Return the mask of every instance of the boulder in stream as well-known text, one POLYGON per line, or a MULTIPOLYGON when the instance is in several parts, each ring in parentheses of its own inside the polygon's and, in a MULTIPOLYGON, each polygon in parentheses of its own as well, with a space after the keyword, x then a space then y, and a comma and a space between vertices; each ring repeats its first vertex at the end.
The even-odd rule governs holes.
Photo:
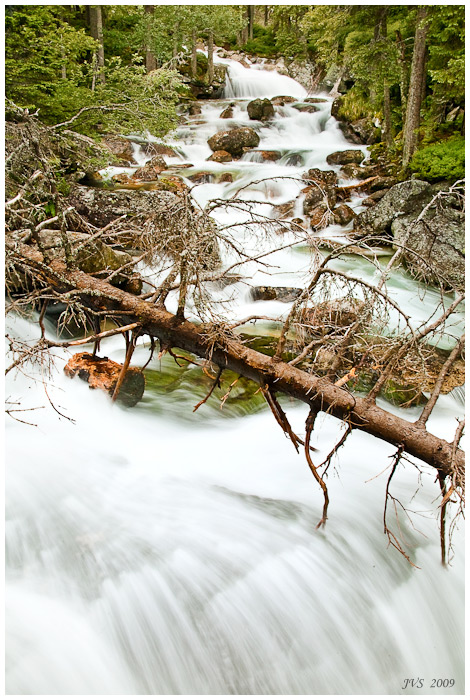
POLYGON ((130 164, 134 164, 135 163, 133 143, 128 139, 122 137, 112 136, 108 136, 103 141, 103 145, 116 157, 130 164))
POLYGON ((438 191, 440 186, 433 186, 424 181, 410 180, 393 185, 377 204, 359 215, 356 220, 356 235, 378 235, 391 237, 394 248, 405 246, 403 253, 407 265, 419 276, 430 282, 437 281, 440 277, 448 287, 454 286, 459 290, 464 289, 465 267, 465 219, 460 200, 457 196, 448 196, 440 198, 422 214, 423 211, 438 191))
MULTIPOLYGON (((124 366, 105 357, 101 358, 90 353, 84 352, 75 354, 64 367, 64 372, 68 377, 73 378, 77 376, 88 383, 91 389, 100 389, 112 397, 124 366)), ((129 367, 126 372, 117 396, 118 401, 129 407, 136 405, 142 398, 145 388, 145 378, 141 368, 129 367)))
POLYGON ((284 106, 285 104, 289 104, 297 101, 297 98, 296 98, 289 96, 277 96, 271 99, 271 103, 276 106, 284 106))
POLYGON ((266 98, 262 99, 258 98, 248 103, 247 107, 248 115, 251 120, 266 121, 271 120, 274 116, 274 109, 273 105, 270 100, 266 98))
POLYGON ((328 164, 333 165, 344 165, 352 163, 360 164, 364 159, 364 155, 362 151, 358 150, 347 150, 345 151, 338 151, 328 155, 326 159, 328 164))
POLYGON ((229 162, 232 161, 232 156, 228 151, 222 150, 217 150, 206 160, 221 163, 229 162))
POLYGON ((208 140, 208 144, 213 152, 222 150, 227 151, 234 157, 241 157, 245 149, 259 146, 260 138, 254 129, 247 127, 240 127, 224 131, 218 132, 208 140))
POLYGON ((354 211, 346 204, 342 203, 336 207, 333 211, 333 215, 335 223, 344 226, 348 224, 355 219, 356 215, 354 211))
POLYGON ((220 118, 225 119, 232 119, 233 117, 233 108, 235 105, 235 103, 232 103, 224 109, 220 114, 220 118))

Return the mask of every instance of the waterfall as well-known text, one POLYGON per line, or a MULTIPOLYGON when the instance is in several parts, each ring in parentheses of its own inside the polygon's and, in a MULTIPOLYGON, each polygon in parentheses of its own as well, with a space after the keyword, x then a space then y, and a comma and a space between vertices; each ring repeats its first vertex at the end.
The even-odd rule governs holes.
MULTIPOLYGON (((298 455, 264 406, 247 415, 229 398, 221 411, 214 397, 193 415, 192 408, 207 391, 188 369, 176 376, 172 358, 154 358, 148 366, 145 399, 131 410, 111 403, 107 396, 63 375, 62 368, 72 351, 58 349, 50 380, 32 366, 23 374, 7 375, 6 395, 32 411, 18 414, 32 426, 7 418, 6 617, 7 643, 6 680, 7 694, 300 694, 413 694, 413 688, 402 690, 406 678, 424 678, 423 694, 442 694, 442 687, 430 687, 434 678, 453 680, 448 692, 463 693, 464 589, 463 532, 458 525, 454 534, 455 557, 447 570, 440 566, 438 522, 439 490, 432 470, 423 465, 421 473, 406 462, 398 468, 391 486, 394 497, 411 510, 416 530, 401 512, 398 525, 390 512, 391 529, 400 527, 416 569, 387 543, 382 524, 384 496, 393 447, 356 430, 329 469, 330 512, 326 529, 316 530, 323 499, 302 455, 298 455), (43 380, 54 408, 45 398, 43 380)), ((261 138, 258 150, 281 150, 282 160, 268 163, 255 156, 225 164, 208 162, 207 138, 228 123, 219 117, 223 104, 205 102, 201 119, 183 125, 174 136, 181 162, 191 161, 194 171, 233 172, 234 183, 200 185, 192 191, 201 206, 214 197, 228 197, 246 184, 244 195, 258 211, 269 216, 275 206, 297 200, 306 166, 327 169, 326 155, 349 147, 330 114, 330 100, 314 114, 302 114, 287 105, 271 124, 253 123, 261 138)), ((254 313, 284 317, 290 306, 278 301, 252 302, 251 284, 305 285, 311 260, 301 246, 270 254, 266 269, 251 262, 239 269, 244 279, 213 293, 227 317, 239 320, 254 313)), ((302 98, 306 91, 288 77, 228 62, 230 79, 226 99, 287 94, 302 98)), ((394 298, 417 324, 435 303, 434 291, 422 294, 403 272, 394 269, 390 287, 394 298)), ((463 408, 460 389, 440 398, 428 422, 430 431, 451 440, 463 408)), ((333 416, 319 414, 312 442, 322 461, 345 429, 333 416)), ((255 226, 236 233, 245 251, 259 252, 274 247, 255 226)), ((374 280, 374 266, 356 256, 344 256, 337 268, 374 280)), ((27 340, 37 336, 37 326, 25 319, 7 316, 7 333, 27 340)), ((306 408, 286 400, 285 407, 295 432, 304 431, 306 408)), ((125 351, 120 336, 103 341, 102 353, 122 363, 125 351)), ((132 363, 141 367, 149 357, 149 346, 140 338, 132 363)), ((249 125, 245 100, 238 99, 235 122, 249 125)), ((223 226, 233 223, 233 214, 223 209, 214 214, 223 226)), ((419 409, 387 408, 415 421, 419 409)), ((177 295, 168 298, 168 310, 175 311, 177 295)), ((56 337, 53 325, 47 324, 48 337, 56 337)), ((342 234, 340 227, 330 227, 328 234, 342 234)), ((232 253, 226 249, 223 262, 230 262, 232 253)), ((464 320, 455 314, 456 327, 464 320)))

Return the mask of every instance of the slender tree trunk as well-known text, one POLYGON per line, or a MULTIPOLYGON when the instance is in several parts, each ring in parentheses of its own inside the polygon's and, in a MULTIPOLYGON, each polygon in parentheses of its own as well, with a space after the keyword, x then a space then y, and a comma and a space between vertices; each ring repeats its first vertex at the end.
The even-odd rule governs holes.
POLYGON ((264 7, 264 25, 265 27, 268 25, 269 13, 269 7, 270 6, 266 5, 264 7))
POLYGON ((241 43, 244 44, 248 41, 249 33, 249 29, 250 13, 249 6, 246 6, 246 14, 245 12, 246 23, 242 30, 241 31, 241 43))
POLYGON ((384 112, 384 140, 388 148, 389 148, 393 145, 393 141, 391 127, 391 112, 390 93, 390 89, 387 78, 384 78, 383 104, 384 112))
POLYGON ((248 21, 248 37, 251 41, 253 38, 254 15, 255 6, 253 5, 249 5, 248 7, 247 5, 248 21))
POLYGON ((405 43, 399 30, 396 30, 396 40, 398 51, 398 58, 400 70, 400 90, 401 100, 402 122, 402 128, 404 128, 406 120, 408 89, 408 67, 406 59, 405 43))
MULTIPOLYGON (((145 65, 147 73, 157 68, 157 64, 155 56, 150 47, 150 32, 146 26, 146 31, 147 39, 146 37, 145 58, 145 65)), ((153 19, 154 9, 154 5, 144 5, 145 14, 149 16, 145 20, 151 25, 153 19)))
POLYGON ((195 28, 192 31, 192 42, 191 65, 191 74, 194 79, 197 73, 197 34, 195 28))
POLYGON ((174 58, 178 55, 179 43, 179 35, 180 23, 176 22, 174 26, 173 33, 173 49, 172 54, 174 58))
POLYGON ((96 66, 97 78, 103 85, 105 84, 104 61, 103 25, 102 18, 101 6, 96 6, 94 5, 89 7, 90 25, 90 30, 91 36, 99 42, 99 46, 96 55, 96 66))
POLYGON ((427 38, 428 26, 426 20, 428 13, 427 7, 419 7, 417 15, 417 21, 410 79, 410 87, 409 91, 405 124, 404 129, 404 141, 402 165, 407 167, 417 147, 418 139, 418 131, 420 124, 420 112, 423 94, 423 82, 425 78, 426 36, 427 38))
POLYGON ((208 49, 208 83, 212 85, 214 78, 214 34, 212 29, 209 29, 208 36, 207 51, 208 49))

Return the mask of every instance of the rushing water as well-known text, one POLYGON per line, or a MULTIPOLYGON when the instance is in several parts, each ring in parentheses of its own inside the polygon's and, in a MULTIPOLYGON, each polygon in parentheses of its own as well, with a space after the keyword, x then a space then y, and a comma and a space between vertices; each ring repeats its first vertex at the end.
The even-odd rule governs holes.
MULTIPOLYGON (((328 483, 331 504, 327 529, 316 531, 323 500, 302 456, 296 454, 265 408, 247 416, 228 400, 222 411, 214 399, 192 416, 192 407, 205 393, 204 386, 175 385, 167 362, 151 361, 145 399, 131 410, 112 404, 107 397, 63 376, 62 367, 69 353, 57 350, 57 368, 45 383, 55 410, 49 405, 38 369, 7 380, 7 396, 36 411, 15 414, 38 427, 7 419, 7 693, 12 694, 338 694, 463 693, 463 538, 460 529, 454 533, 455 556, 449 569, 441 568, 437 522, 439 496, 431 469, 420 472, 405 461, 393 479, 393 495, 414 511, 414 528, 401 517, 402 536, 416 569, 386 543, 382 527, 384 493, 393 447, 370 436, 354 433, 333 463, 328 483), (160 370, 169 382, 157 390, 150 380, 160 370), (406 678, 423 679, 422 688, 402 689, 406 678), (454 681, 446 688, 430 686, 434 678, 454 681)), ((299 113, 289 105, 279 111, 273 125, 258 125, 262 148, 280 150, 285 156, 277 163, 260 163, 250 157, 225 165, 204 162, 211 153, 205 139, 232 122, 248 124, 246 106, 249 97, 291 94, 302 99, 306 92, 288 77, 231 63, 227 100, 204 104, 202 116, 180 127, 174 142, 180 155, 174 162, 192 162, 194 170, 233 171, 234 183, 200 185, 192 191, 202 205, 212 197, 228 197, 242 186, 266 177, 299 175, 308 167, 327 168, 326 155, 349 147, 331 116, 327 100, 316 114, 299 113), (233 121, 217 117, 229 99, 236 102, 233 121)), ((308 278, 309 261, 302 246, 272 254, 268 273, 249 263, 242 268, 246 280, 219 292, 220 302, 232 296, 231 316, 240 319, 252 313, 285 315, 288 304, 251 301, 250 284, 300 285, 308 278)), ((416 324, 427 316, 435 299, 432 290, 422 296, 405 273, 394 273, 390 290, 416 324)), ((260 213, 296 197, 301 186, 293 180, 275 180, 268 190, 264 184, 246 189, 247 198, 258 200, 260 213)), ((431 431, 450 440, 463 407, 460 392, 441 397, 428 425, 431 431)), ((342 432, 341 422, 325 414, 317 423, 313 443, 323 458, 342 432)), ((8 320, 8 331, 23 338, 34 337, 37 328, 25 319, 8 320)), ((352 255, 340 264, 368 279, 376 273, 368 263, 352 255)), ((294 429, 302 433, 306 407, 284 402, 294 429)), ((258 230, 236 233, 248 252, 263 249, 258 230)), ((122 339, 114 338, 103 344, 103 353, 120 362, 123 358, 122 339)), ((133 359, 138 366, 148 358, 148 347, 141 344, 133 359)), ((225 224, 233 214, 221 211, 218 219, 225 224)), ((415 421, 417 408, 400 412, 415 421)), ((339 227, 330 227, 329 236, 343 235, 339 227)), ((173 311, 177 300, 170 297, 167 307, 173 311)))

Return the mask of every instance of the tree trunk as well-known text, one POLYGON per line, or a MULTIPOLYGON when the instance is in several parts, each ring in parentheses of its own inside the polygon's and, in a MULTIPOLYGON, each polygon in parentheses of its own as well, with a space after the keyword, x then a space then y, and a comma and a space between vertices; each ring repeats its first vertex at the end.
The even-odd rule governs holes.
POLYGON ((250 5, 247 7, 248 23, 248 37, 251 41, 253 38, 254 15, 254 9, 255 9, 254 5, 250 5))
POLYGON ((208 40, 207 47, 208 53, 208 83, 212 85, 214 78, 214 34, 211 28, 208 33, 208 40))
POLYGON ((390 93, 390 89, 387 78, 384 78, 383 109, 384 107, 384 140, 388 148, 389 148, 393 145, 393 141, 391 129, 391 114, 390 93))
POLYGON ((398 51, 398 56, 400 71, 400 90, 401 100, 402 122, 402 128, 404 128, 406 120, 408 89, 408 66, 406 60, 405 43, 398 29, 396 32, 396 39, 398 51))
POLYGON ((89 10, 90 22, 90 32, 92 37, 100 43, 96 55, 96 72, 98 81, 105 85, 104 60, 103 26, 102 17, 101 6, 96 6, 92 5, 89 10))
MULTIPOLYGON (((150 47, 150 32, 146 31, 147 36, 146 40, 145 55, 145 62, 146 72, 149 73, 157 68, 157 64, 155 56, 152 51, 150 47)), ((148 21, 151 25, 153 18, 154 10, 154 6, 144 5, 145 14, 149 15, 148 21)))
POLYGON ((269 7, 270 6, 266 5, 264 7, 264 25, 265 27, 268 25, 269 13, 269 7))
MULTIPOLYGON (((434 467, 444 476, 463 471, 464 454, 461 450, 428 432, 423 425, 409 422, 377 406, 374 401, 354 396, 347 390, 336 385, 327 379, 310 374, 282 361, 275 361, 270 357, 247 347, 240 342, 220 336, 215 339, 203 327, 178 318, 165 310, 78 270, 67 270, 65 264, 55 259, 50 265, 50 272, 39 267, 37 273, 38 277, 44 277, 49 285, 61 292, 76 291, 85 305, 102 310, 119 311, 127 319, 141 323, 141 332, 157 338, 167 347, 177 347, 208 359, 223 369, 229 369, 253 381, 264 389, 287 394, 309 405, 310 409, 324 411, 346 421, 352 426, 397 446, 402 445, 406 452, 434 467)), ((17 250, 25 258, 37 266, 43 256, 24 244, 20 244, 17 250)))
POLYGON ((417 147, 418 139, 418 131, 420 124, 420 112, 423 94, 423 82, 425 78, 426 37, 428 30, 428 25, 425 21, 428 13, 427 7, 419 7, 417 15, 417 21, 411 71, 406 117, 404 129, 404 140, 402 164, 407 167, 417 147))
POLYGON ((177 57, 179 50, 179 35, 180 23, 176 22, 174 26, 173 33, 173 49, 172 53, 173 57, 177 57))
POLYGON ((191 74, 194 79, 197 73, 197 34, 195 28, 192 31, 192 42, 191 65, 191 74))

